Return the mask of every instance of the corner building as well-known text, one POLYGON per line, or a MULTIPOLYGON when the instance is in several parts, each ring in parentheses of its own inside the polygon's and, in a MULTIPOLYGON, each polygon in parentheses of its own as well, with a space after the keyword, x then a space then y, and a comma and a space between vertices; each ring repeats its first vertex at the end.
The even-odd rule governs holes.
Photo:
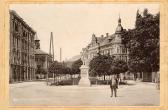
POLYGON ((110 54, 110 55, 115 57, 116 59, 123 60, 126 62, 128 61, 128 52, 127 47, 126 49, 122 43, 122 40, 121 39, 123 35, 124 31, 127 31, 124 29, 123 28, 121 24, 121 18, 119 18, 118 21, 118 26, 117 26, 114 34, 109 35, 109 33, 105 33, 107 34, 105 36, 101 35, 100 37, 96 37, 96 36, 94 33, 92 36, 92 40, 90 44, 85 48, 83 48, 82 53, 83 56, 84 54, 84 57, 90 61, 93 57, 97 55, 97 53, 101 53, 99 54, 104 55, 110 54))
POLYGON ((10 74, 9 78, 10 83, 24 81, 29 81, 34 79, 35 77, 35 56, 34 52, 35 46, 34 38, 36 33, 18 14, 15 11, 11 10, 10 11, 10 38, 10 43, 9 56, 10 74))

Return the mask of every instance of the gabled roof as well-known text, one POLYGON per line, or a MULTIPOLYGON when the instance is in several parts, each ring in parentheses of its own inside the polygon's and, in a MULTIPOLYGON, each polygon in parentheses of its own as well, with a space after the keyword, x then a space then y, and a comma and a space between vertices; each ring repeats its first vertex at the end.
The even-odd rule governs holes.
POLYGON ((107 37, 96 37, 97 39, 98 44, 99 43, 103 42, 106 38, 107 37))
POLYGON ((123 33, 125 29, 124 30, 121 24, 121 19, 119 16, 118 22, 118 26, 117 24, 116 30, 114 34, 108 35, 108 34, 107 32, 105 37, 103 37, 103 35, 100 37, 96 37, 96 35, 94 34, 92 35, 92 39, 91 43, 88 44, 87 48, 90 48, 91 47, 92 49, 92 44, 94 44, 93 46, 94 47, 96 48, 98 45, 99 43, 100 45, 101 46, 106 45, 112 43, 112 42, 115 43, 117 42, 115 42, 116 38, 117 33, 118 34, 122 34, 123 33), (95 46, 95 42, 96 44, 95 46))
POLYGON ((104 38, 102 42, 101 41, 100 45, 105 45, 109 43, 115 38, 115 34, 111 34, 113 35, 109 35, 109 36, 104 38))

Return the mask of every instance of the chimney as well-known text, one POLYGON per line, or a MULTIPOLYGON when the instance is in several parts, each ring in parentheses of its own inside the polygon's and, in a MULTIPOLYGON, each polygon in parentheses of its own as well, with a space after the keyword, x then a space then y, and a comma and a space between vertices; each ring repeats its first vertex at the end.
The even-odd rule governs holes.
POLYGON ((110 36, 109 35, 109 33, 106 33, 106 37, 110 36))

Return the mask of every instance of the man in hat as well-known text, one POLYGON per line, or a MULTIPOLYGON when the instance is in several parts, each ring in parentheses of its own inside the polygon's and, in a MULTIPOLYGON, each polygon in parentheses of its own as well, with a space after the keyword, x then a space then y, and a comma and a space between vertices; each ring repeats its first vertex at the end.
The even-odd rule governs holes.
POLYGON ((116 79, 115 75, 112 75, 112 78, 110 83, 111 93, 111 97, 113 97, 113 93, 115 97, 117 97, 117 93, 118 83, 117 77, 116 79))

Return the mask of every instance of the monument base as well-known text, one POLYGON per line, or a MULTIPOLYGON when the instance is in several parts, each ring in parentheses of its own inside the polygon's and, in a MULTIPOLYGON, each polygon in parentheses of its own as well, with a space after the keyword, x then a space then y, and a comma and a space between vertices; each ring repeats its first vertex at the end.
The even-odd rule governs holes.
POLYGON ((90 81, 88 75, 89 67, 85 65, 83 65, 80 67, 81 73, 81 78, 78 85, 82 87, 89 87, 90 85, 90 81))
POLYGON ((85 87, 89 87, 90 85, 90 80, 87 78, 81 78, 79 82, 79 85, 77 86, 85 87))

